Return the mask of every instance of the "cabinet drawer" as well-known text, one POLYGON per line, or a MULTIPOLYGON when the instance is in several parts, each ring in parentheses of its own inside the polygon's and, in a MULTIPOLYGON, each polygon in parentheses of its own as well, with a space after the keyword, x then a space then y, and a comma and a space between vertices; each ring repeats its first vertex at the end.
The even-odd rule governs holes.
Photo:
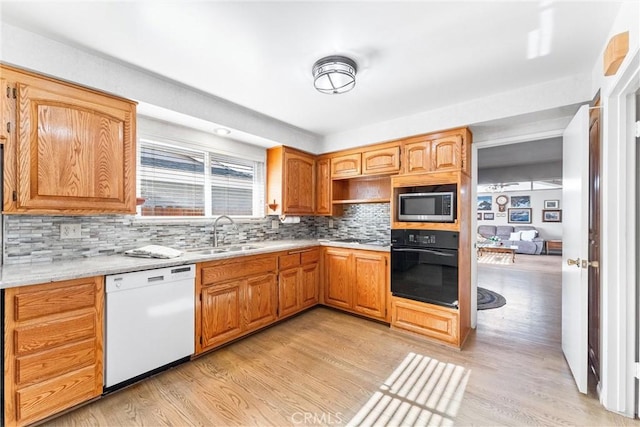
POLYGON ((217 261, 210 263, 205 263, 202 268, 202 285, 208 285, 214 283, 242 277, 274 271, 277 269, 277 257, 273 255, 258 257, 242 257, 225 260, 217 261))
POLYGON ((403 329, 440 340, 449 344, 458 345, 458 312, 453 309, 449 309, 424 303, 420 303, 399 298, 392 297, 392 326, 398 328, 403 329))
POLYGON ((66 343, 96 337, 95 312, 90 312, 85 314, 71 317, 43 322, 33 326, 17 327, 14 332, 15 346, 15 355, 20 356, 56 347, 66 343))
POLYGON ((17 406, 16 404, 17 419, 22 424, 41 419, 99 395, 98 387, 102 385, 96 383, 95 366, 90 366, 49 381, 25 388, 16 392, 17 406))
POLYGON ((279 269, 282 270, 298 266, 300 265, 300 261, 301 255, 300 253, 294 253, 286 255, 281 255, 279 258, 279 269))
POLYGON ((320 250, 318 249, 312 249, 314 250, 306 251, 301 253, 301 264, 304 265, 318 262, 320 258, 320 250))
POLYGON ((15 296, 15 321, 22 321, 53 314, 57 314, 75 310, 94 306, 96 297, 95 292, 95 284, 91 281, 90 283, 47 290, 41 290, 33 292, 27 292, 15 296))
POLYGON ((94 364, 96 359, 95 339, 89 339, 84 341, 64 346, 35 354, 17 358, 16 363, 16 381, 18 385, 22 385, 33 382, 46 380, 54 376, 64 374, 73 370, 94 364))

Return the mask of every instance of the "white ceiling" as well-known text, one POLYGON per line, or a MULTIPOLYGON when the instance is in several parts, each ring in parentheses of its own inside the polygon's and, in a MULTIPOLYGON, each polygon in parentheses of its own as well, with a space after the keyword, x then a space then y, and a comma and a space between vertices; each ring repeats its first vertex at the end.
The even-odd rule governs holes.
POLYGON ((616 1, 422 1, 405 2, 359 1, 286 1, 282 2, 208 1, 2 1, 0 5, 3 22, 143 69, 217 96, 303 129, 323 136, 557 79, 591 72, 603 47, 620 3, 616 1), (310 68, 317 59, 332 54, 348 55, 358 63, 357 85, 353 91, 342 95, 323 95, 314 90, 310 68))

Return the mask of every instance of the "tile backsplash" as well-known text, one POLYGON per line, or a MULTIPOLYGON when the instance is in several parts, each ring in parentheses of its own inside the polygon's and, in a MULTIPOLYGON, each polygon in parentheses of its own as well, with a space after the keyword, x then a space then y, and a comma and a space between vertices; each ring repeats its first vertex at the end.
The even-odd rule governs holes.
MULTIPOLYGON (((107 216, 50 216, 6 215, 3 219, 3 265, 36 262, 47 262, 111 254, 150 244, 158 244, 181 249, 195 247, 211 246, 213 242, 213 220, 205 221, 199 219, 192 221, 144 221, 134 216, 111 215, 107 216), (60 225, 64 224, 80 224, 82 238, 60 239, 60 225)), ((275 216, 239 222, 236 229, 223 219, 218 226, 218 244, 233 244, 257 241, 318 238, 365 238, 388 241, 390 232, 389 203, 347 205, 342 216, 333 218, 333 228, 329 228, 329 217, 302 216, 299 224, 279 224, 278 229, 272 230, 272 220, 278 220, 275 216)))

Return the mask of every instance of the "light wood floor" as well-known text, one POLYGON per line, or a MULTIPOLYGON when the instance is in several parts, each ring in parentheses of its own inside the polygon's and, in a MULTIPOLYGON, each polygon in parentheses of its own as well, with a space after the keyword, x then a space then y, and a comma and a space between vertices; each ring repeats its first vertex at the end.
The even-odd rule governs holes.
POLYGON ((506 296, 507 305, 498 309, 480 311, 478 327, 461 351, 429 343, 419 338, 392 330, 383 325, 324 308, 317 308, 210 354, 156 376, 50 421, 47 426, 180 426, 195 425, 210 426, 245 425, 284 426, 307 425, 346 425, 371 397, 382 390, 381 386, 408 354, 413 353, 462 367, 470 374, 456 413, 439 413, 429 421, 434 424, 473 425, 588 425, 599 426, 640 424, 636 421, 608 412, 593 398, 577 392, 560 348, 560 256, 539 256, 535 259, 518 255, 515 264, 508 266, 480 266, 478 284, 506 296))

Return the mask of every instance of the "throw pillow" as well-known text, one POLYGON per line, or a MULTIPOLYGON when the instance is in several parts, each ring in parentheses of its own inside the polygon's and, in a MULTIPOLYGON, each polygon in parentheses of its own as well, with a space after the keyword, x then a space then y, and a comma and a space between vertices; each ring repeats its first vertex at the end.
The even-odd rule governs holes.
POLYGON ((520 241, 521 239, 521 233, 519 230, 518 232, 514 232, 510 233, 509 241, 520 241))
POLYGON ((526 231, 521 231, 521 239, 524 241, 531 241, 536 237, 537 233, 537 231, 535 230, 524 230, 526 231))

